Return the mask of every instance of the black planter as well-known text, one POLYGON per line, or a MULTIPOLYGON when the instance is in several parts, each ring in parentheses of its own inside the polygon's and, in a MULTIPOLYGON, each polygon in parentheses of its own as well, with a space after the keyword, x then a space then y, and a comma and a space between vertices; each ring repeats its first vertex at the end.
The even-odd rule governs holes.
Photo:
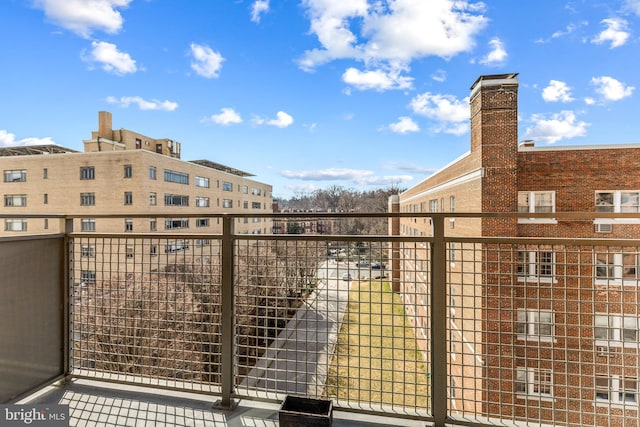
POLYGON ((332 426, 332 416, 333 408, 331 400, 325 400, 308 398, 291 396, 287 396, 284 401, 279 411, 279 423, 280 427, 295 427, 318 426, 332 426))

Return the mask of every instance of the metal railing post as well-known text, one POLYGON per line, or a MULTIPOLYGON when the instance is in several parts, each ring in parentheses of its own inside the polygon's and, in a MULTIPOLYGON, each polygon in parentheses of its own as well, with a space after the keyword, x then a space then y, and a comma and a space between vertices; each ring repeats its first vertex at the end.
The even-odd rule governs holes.
POLYGON ((64 306, 62 311, 63 315, 63 338, 64 342, 61 349, 64 353, 63 361, 64 365, 64 375, 70 375, 72 367, 71 365, 72 337, 73 331, 72 327, 73 305, 71 299, 71 292, 72 286, 71 281, 72 255, 73 251, 72 244, 73 240, 69 236, 73 231, 73 218, 65 218, 64 223, 63 254, 63 259, 64 265, 62 275, 63 297, 62 299, 64 306))
POLYGON ((431 248, 431 337, 431 364, 432 368, 431 377, 432 411, 436 427, 444 427, 447 417, 447 348, 446 344, 447 338, 446 320, 447 316, 446 285, 446 243, 444 237, 444 216, 437 215, 432 218, 433 230, 433 240, 431 248))
POLYGON ((235 370, 234 361, 235 329, 235 318, 234 314, 235 310, 234 304, 235 300, 234 289, 234 248, 235 242, 233 224, 234 226, 234 218, 226 215, 222 217, 223 222, 222 247, 222 261, 221 314, 221 392, 221 400, 214 405, 217 409, 233 409, 237 406, 237 402, 232 401, 232 396, 234 392, 234 374, 235 370))

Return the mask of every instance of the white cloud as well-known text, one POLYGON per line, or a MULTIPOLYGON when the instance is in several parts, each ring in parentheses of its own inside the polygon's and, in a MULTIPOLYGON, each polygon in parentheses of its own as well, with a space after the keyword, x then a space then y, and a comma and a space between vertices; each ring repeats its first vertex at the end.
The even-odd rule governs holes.
POLYGON ((571 95, 571 88, 564 82, 556 80, 550 80, 549 85, 543 89, 542 93, 542 97, 545 101, 550 102, 561 102, 565 103, 575 100, 571 95))
POLYGON ((127 97, 122 97, 118 99, 110 96, 105 100, 109 103, 114 104, 119 104, 120 107, 124 108, 128 108, 132 104, 137 105, 140 110, 154 110, 173 111, 178 108, 178 104, 167 100, 163 101, 155 100, 145 100, 139 96, 127 97))
POLYGON ((603 76, 599 77, 593 77, 591 80, 591 84, 595 86, 595 91, 601 96, 604 101, 617 101, 622 99, 631 95, 635 88, 635 87, 626 85, 623 83, 609 76, 603 76))
POLYGON ((101 64, 102 69, 112 74, 121 75, 138 72, 138 68, 135 62, 128 53, 120 52, 115 44, 106 42, 92 41, 92 50, 89 56, 85 56, 83 59, 88 62, 95 62, 101 64))
POLYGON ((254 23, 259 23, 261 19, 261 16, 269 11, 269 0, 256 0, 253 4, 251 10, 251 21, 256 22, 254 23))
POLYGON ((549 143, 554 143, 561 140, 573 138, 586 135, 587 127, 591 125, 583 121, 578 121, 574 111, 563 111, 559 113, 553 114, 548 118, 543 115, 537 114, 532 115, 531 120, 534 124, 526 130, 525 134, 527 139, 540 140, 549 143))
POLYGON ((239 113, 238 113, 232 108, 221 108, 221 113, 214 115, 204 121, 210 121, 214 123, 223 125, 236 124, 241 123, 242 119, 239 113))
POLYGON ((417 123, 414 122, 411 118, 406 116, 401 116, 403 117, 399 117, 398 121, 389 125, 389 129, 395 133, 404 134, 408 132, 418 132, 420 129, 417 123))
POLYGON ((359 185, 386 185, 412 181, 413 177, 408 175, 386 176, 375 176, 373 171, 369 170, 341 168, 332 168, 328 169, 301 171, 283 170, 280 174, 287 178, 308 181, 349 181, 359 185))
POLYGON ((386 72, 382 70, 366 71, 361 71, 355 68, 350 67, 343 73, 342 78, 344 82, 351 85, 360 90, 374 89, 380 91, 395 89, 411 89, 413 78, 399 75, 399 71, 386 72))
POLYGON ((266 125, 275 126, 281 128, 285 128, 293 124, 294 120, 292 116, 287 113, 283 111, 277 111, 275 119, 265 119, 258 116, 254 117, 253 122, 257 125, 266 125))
POLYGON ((601 21, 607 28, 600 33, 596 37, 592 39, 592 43, 598 44, 609 43, 611 49, 624 45, 628 39, 630 35, 628 31, 628 25, 627 21, 621 18, 609 18, 601 21))
POLYGON ((432 130, 438 133, 445 133, 457 135, 462 135, 468 131, 470 114, 468 97, 460 100, 451 95, 443 95, 428 92, 415 96, 411 101, 410 106, 414 113, 422 115, 434 121, 435 125, 432 130))
POLYGON ((85 38, 89 38, 91 34, 94 30, 101 30, 110 34, 116 34, 122 27, 123 19, 118 9, 126 8, 132 0, 35 0, 34 3, 36 7, 43 10, 48 19, 60 26, 69 30, 85 38))
POLYGON ((393 69, 407 67, 413 59, 429 56, 438 56, 444 58, 449 58, 473 48, 475 35, 487 25, 487 19, 481 14, 484 10, 484 3, 473 3, 463 0, 434 0, 430 1, 400 0, 385 3, 376 1, 369 5, 367 0, 302 0, 310 20, 310 32, 316 35, 321 47, 306 51, 299 61, 300 68, 309 71, 318 66, 336 59, 348 58, 362 61, 366 64, 385 63, 393 69), (356 28, 361 30, 359 34, 352 32, 356 28))
POLYGON ((592 105, 596 104, 596 100, 594 98, 590 97, 585 97, 584 100, 585 104, 588 105, 592 105))
POLYGON ((626 0, 625 6, 627 9, 640 16, 640 0, 626 0))
POLYGON ((432 75, 432 79, 436 81, 441 83, 445 81, 446 81, 447 75, 446 71, 441 69, 437 69, 432 75))
POLYGON ((508 55, 501 40, 497 38, 494 38, 488 43, 492 50, 484 57, 480 60, 480 64, 492 66, 501 65, 506 59, 508 55))
POLYGON ((31 137, 19 140, 16 141, 15 134, 7 132, 6 130, 0 130, 0 147, 28 146, 31 145, 48 145, 55 144, 51 137, 39 138, 31 137))
POLYGON ((191 68, 199 75, 206 78, 217 78, 223 62, 225 60, 220 53, 214 51, 208 46, 192 43, 190 46, 191 53, 193 60, 191 63, 191 68))

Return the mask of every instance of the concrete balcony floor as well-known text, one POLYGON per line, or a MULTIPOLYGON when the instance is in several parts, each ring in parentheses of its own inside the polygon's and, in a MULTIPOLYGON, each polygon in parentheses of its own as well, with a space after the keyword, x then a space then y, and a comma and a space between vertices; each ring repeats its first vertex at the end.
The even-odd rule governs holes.
MULTIPOLYGON (((211 408, 218 397, 193 393, 171 391, 88 380, 76 379, 60 385, 49 386, 17 402, 21 404, 53 405, 58 404, 69 405, 70 426, 86 427, 121 426, 158 426, 267 427, 278 426, 278 404, 247 400, 239 401, 237 407, 232 411, 211 408)), ((367 415, 334 410, 333 419, 333 427, 375 427, 390 426, 423 427, 427 424, 423 421, 367 415)))

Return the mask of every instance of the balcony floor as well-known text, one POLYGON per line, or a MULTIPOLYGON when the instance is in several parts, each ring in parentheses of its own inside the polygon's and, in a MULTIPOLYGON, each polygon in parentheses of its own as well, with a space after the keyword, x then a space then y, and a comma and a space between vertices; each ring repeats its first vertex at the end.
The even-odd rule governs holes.
MULTIPOLYGON (((70 426, 82 427, 87 426, 166 426, 261 427, 278 426, 278 404, 267 403, 249 400, 240 401, 236 409, 232 411, 212 409, 212 404, 218 398, 200 394, 170 391, 87 380, 73 380, 64 385, 48 387, 16 403, 42 405, 69 404, 70 426)), ((391 426, 424 427, 426 422, 405 419, 391 418, 346 412, 334 411, 333 427, 373 427, 391 426)))

